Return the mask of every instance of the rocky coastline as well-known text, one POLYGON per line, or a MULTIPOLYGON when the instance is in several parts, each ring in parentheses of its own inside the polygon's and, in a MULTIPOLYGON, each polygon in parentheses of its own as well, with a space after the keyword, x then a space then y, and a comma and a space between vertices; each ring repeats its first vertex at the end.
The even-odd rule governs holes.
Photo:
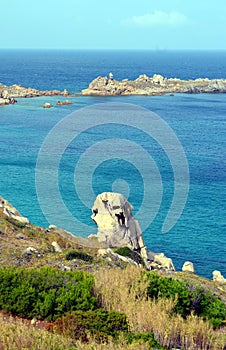
MULTIPOLYGON (((85 266, 81 265, 80 268, 85 270, 94 271, 98 268, 100 261, 102 265, 115 268, 122 268, 128 265, 140 267, 144 266, 148 271, 157 271, 168 275, 177 274, 184 274, 188 276, 196 278, 195 269, 192 262, 186 261, 183 266, 181 272, 175 269, 172 259, 164 255, 164 253, 156 253, 147 249, 142 234, 138 221, 134 217, 132 213, 133 207, 121 194, 112 192, 105 192, 98 195, 93 205, 91 218, 97 226, 97 234, 93 234, 85 238, 79 237, 54 225, 50 225, 48 229, 30 224, 28 218, 22 216, 20 212, 10 203, 0 195, 0 265, 19 266, 28 266, 33 265, 43 266, 48 265, 67 270, 73 270, 75 266, 65 259, 58 261, 52 261, 52 252, 64 253, 66 248, 75 248, 87 253, 92 254, 98 262, 85 266), (117 249, 128 250, 126 255, 120 253, 117 249)), ((215 270, 212 274, 214 281, 220 284, 221 287, 226 287, 226 280, 220 271, 215 270)))
POLYGON ((200 78, 193 80, 182 80, 178 78, 167 78, 155 73, 152 77, 149 77, 145 74, 139 76, 137 79, 133 80, 124 79, 120 81, 114 79, 113 74, 110 72, 108 77, 102 77, 100 76, 94 79, 89 85, 87 89, 82 90, 82 95, 87 96, 97 96, 142 95, 150 96, 179 93, 195 94, 204 93, 226 93, 226 79, 216 79, 200 78))
POLYGON ((30 88, 23 87, 20 85, 16 84, 9 86, 5 86, 7 85, 0 84, 0 105, 6 105, 13 104, 17 103, 16 98, 28 98, 44 96, 65 96, 63 97, 69 96, 69 94, 67 90, 62 91, 56 90, 48 90, 42 91, 32 88, 28 87, 30 88))
MULTIPOLYGON (((159 96, 167 94, 173 95, 175 93, 199 94, 200 93, 212 93, 217 94, 222 93, 226 93, 226 79, 213 79, 203 78, 184 80, 177 78, 166 78, 159 74, 155 74, 151 77, 149 77, 145 74, 141 75, 135 80, 124 79, 120 81, 114 79, 113 73, 109 73, 108 77, 99 76, 90 83, 87 89, 84 89, 79 93, 83 96, 123 96, 132 95, 155 96, 159 96)), ((16 98, 30 98, 44 96, 62 96, 66 97, 71 95, 65 88, 64 91, 56 90, 48 90, 42 91, 32 88, 27 88, 17 84, 9 86, 0 83, 0 105, 16 104, 16 98)))

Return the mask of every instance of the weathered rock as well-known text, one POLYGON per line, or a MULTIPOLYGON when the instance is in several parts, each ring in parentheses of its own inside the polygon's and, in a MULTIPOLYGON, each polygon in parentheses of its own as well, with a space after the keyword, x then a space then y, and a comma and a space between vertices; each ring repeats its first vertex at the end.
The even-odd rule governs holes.
POLYGON ((56 105, 58 106, 65 105, 69 105, 74 103, 68 100, 65 101, 57 101, 56 105))
POLYGON ((53 230, 57 229, 57 226, 55 225, 49 225, 49 227, 47 227, 51 230, 53 230))
POLYGON ((113 75, 110 71, 109 75, 109 79, 112 80, 113 80, 113 75))
POLYGON ((33 247, 27 247, 23 253, 23 255, 29 255, 36 254, 39 252, 33 247))
POLYGON ((19 211, 15 208, 6 200, 2 197, 0 195, 0 208, 4 209, 3 210, 3 213, 9 217, 17 221, 18 221, 23 224, 29 224, 29 220, 25 217, 22 216, 19 211))
POLYGON ((138 222, 134 218, 131 212, 133 209, 132 205, 124 198, 124 196, 118 193, 106 192, 98 195, 94 203, 92 210, 93 213, 92 216, 93 221, 97 224, 98 228, 97 237, 100 242, 105 243, 109 247, 118 247, 127 246, 133 250, 137 251, 141 255, 143 259, 147 259, 147 250, 143 240, 142 233, 138 222))
POLYGON ((184 272, 193 273, 195 272, 193 263, 189 261, 187 261, 183 264, 182 271, 184 272))
POLYGON ((164 253, 157 253, 159 254, 154 254, 154 260, 150 265, 151 269, 161 269, 169 271, 175 271, 174 265, 173 264, 172 259, 165 256, 164 253))
POLYGON ((62 253, 62 249, 61 248, 57 242, 53 241, 51 244, 53 247, 55 252, 60 253, 62 253))
POLYGON ((111 248, 107 248, 107 249, 102 248, 98 250, 98 256, 105 257, 109 258, 108 259, 108 261, 116 261, 120 260, 131 265, 135 265, 138 266, 137 262, 136 262, 132 259, 131 258, 122 256, 114 252, 111 248))
POLYGON ((100 96, 117 95, 159 95, 175 93, 226 93, 226 79, 218 79, 210 80, 206 78, 201 78, 193 80, 181 80, 177 78, 171 78, 167 79, 159 74, 154 74, 153 77, 149 77, 145 74, 141 75, 136 79, 132 81, 124 78, 121 82, 113 79, 113 74, 109 73, 109 78, 100 76, 93 80, 89 85, 87 89, 82 90, 82 95, 96 95, 100 96))
POLYGON ((0 96, 0 105, 8 105, 10 101, 8 100, 10 99, 1 98, 0 96))
POLYGON ((4 99, 8 99, 9 98, 9 94, 7 90, 3 90, 1 94, 1 97, 4 99))
POLYGON ((17 239, 26 239, 26 236, 22 235, 24 234, 18 233, 16 236, 17 239))
POLYGON ((50 103, 46 102, 47 103, 44 103, 42 107, 45 108, 51 108, 54 106, 50 103))
POLYGON ((213 280, 221 283, 226 283, 226 280, 223 276, 220 271, 216 270, 215 271, 214 270, 212 274, 213 276, 213 280))

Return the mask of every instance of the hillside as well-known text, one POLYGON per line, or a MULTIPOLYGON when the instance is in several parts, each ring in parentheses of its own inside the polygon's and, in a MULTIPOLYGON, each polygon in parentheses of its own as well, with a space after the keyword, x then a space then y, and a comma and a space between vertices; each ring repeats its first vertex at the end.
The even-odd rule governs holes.
MULTIPOLYGON (((110 349, 129 349, 171 348, 175 347, 183 349, 224 349, 226 342, 225 320, 214 330, 208 320, 208 315, 199 317, 191 314, 185 301, 192 305, 193 310, 197 311, 195 303, 199 303, 201 298, 204 304, 212 305, 208 312, 211 312, 210 321, 223 316, 222 301, 226 304, 226 285, 200 277, 194 274, 178 272, 169 272, 162 270, 146 272, 137 256, 132 254, 130 250, 110 250, 95 239, 86 239, 74 236, 65 230, 52 226, 48 229, 32 225, 26 218, 20 217, 19 213, 7 201, 8 215, 3 207, 7 204, 0 206, 0 271, 7 271, 13 266, 13 271, 37 271, 46 271, 47 276, 52 271, 57 271, 74 276, 79 270, 94 277, 94 285, 92 289, 97 302, 96 306, 80 311, 75 311, 75 315, 69 317, 82 317, 82 322, 86 322, 82 332, 85 336, 73 337, 76 327, 71 329, 71 321, 67 324, 67 315, 62 326, 59 320, 55 324, 51 318, 36 315, 26 317, 26 310, 19 314, 5 310, 1 315, 0 349, 20 349, 23 343, 23 349, 30 349, 30 343, 34 344, 34 349, 45 349, 47 344, 53 344, 47 349, 88 349, 94 347, 101 350, 105 345, 110 349), (100 309, 122 313, 126 318, 130 332, 131 343, 122 336, 117 344, 112 340, 119 332, 106 331, 106 327, 97 335, 95 327, 89 324, 91 318, 98 320, 106 325, 109 321, 109 314, 101 314, 100 309), (12 329, 20 341, 19 345, 12 340, 12 329), (189 300, 191 294, 194 298, 189 300), (89 321, 84 321, 87 316, 89 321), (215 297, 221 302, 215 301, 215 297), (118 253, 128 256, 121 256, 118 253), (147 275, 147 279, 142 278, 147 275), (158 291, 156 295, 154 289, 158 291)), ((27 282, 30 277, 28 272, 27 282)))

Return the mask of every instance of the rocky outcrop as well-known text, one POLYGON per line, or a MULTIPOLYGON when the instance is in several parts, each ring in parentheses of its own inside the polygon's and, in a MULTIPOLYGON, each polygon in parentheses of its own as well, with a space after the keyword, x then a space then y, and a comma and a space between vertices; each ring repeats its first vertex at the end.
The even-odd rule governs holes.
POLYGON ((66 101, 57 101, 56 105, 58 106, 67 105, 73 104, 74 103, 68 100, 64 100, 66 101))
POLYGON ((108 248, 104 249, 102 248, 98 250, 98 256, 103 257, 105 257, 109 262, 114 261, 116 262, 121 260, 122 261, 128 264, 138 266, 138 263, 136 262, 132 259, 128 257, 125 257, 121 255, 114 252, 111 248, 108 248))
POLYGON ((149 253, 148 255, 150 263, 149 264, 149 269, 154 270, 162 270, 171 271, 175 271, 175 268, 173 264, 172 259, 165 256, 164 253, 160 253, 154 254, 150 252, 149 253), (152 259, 152 254, 153 256, 153 262, 152 259))
POLYGON ((50 103, 46 102, 47 103, 44 103, 42 107, 44 108, 48 108, 46 109, 51 108, 54 106, 50 103))
POLYGON ((23 224, 28 224, 29 222, 29 220, 25 217, 22 216, 19 211, 15 208, 6 200, 2 197, 0 195, 0 209, 2 209, 3 213, 10 218, 14 219, 14 220, 18 221, 23 224))
POLYGON ((187 261, 183 264, 182 271, 183 272, 193 273, 195 272, 193 263, 189 261, 187 261))
POLYGON ((82 90, 82 95, 96 95, 100 96, 127 95, 158 95, 178 93, 187 93, 191 94, 204 93, 226 93, 226 79, 217 79, 211 80, 207 78, 201 78, 193 80, 181 80, 177 78, 166 78, 158 74, 153 75, 153 77, 149 77, 146 75, 140 75, 136 80, 130 80, 126 79, 119 81, 113 79, 113 75, 111 72, 108 77, 103 77, 99 76, 90 83, 87 89, 82 90))
POLYGON ((48 90, 42 91, 35 89, 22 87, 21 85, 15 84, 11 86, 6 86, 2 84, 0 84, 0 105, 4 105, 17 103, 16 102, 15 98, 28 98, 42 96, 68 96, 69 94, 67 90, 66 89, 62 92, 58 90, 48 90))
POLYGON ((92 216, 93 221, 98 225, 98 230, 97 237, 99 241, 104 243, 110 247, 120 247, 127 246, 141 254, 142 258, 147 259, 147 250, 144 243, 141 230, 138 222, 134 218, 131 212, 133 208, 129 202, 124 198, 124 196, 118 193, 109 192, 105 192, 98 195, 94 203, 92 210, 93 213, 92 216))
POLYGON ((142 235, 141 229, 137 220, 135 220, 132 214, 133 207, 125 198, 122 194, 110 192, 105 192, 98 195, 94 203, 92 210, 92 218, 99 228, 96 236, 99 242, 105 244, 105 246, 111 248, 128 246, 130 249, 139 253, 148 269, 161 269, 169 271, 174 271, 175 269, 172 260, 168 258, 162 253, 156 254, 147 250, 142 235))
POLYGON ((220 271, 216 270, 215 271, 214 270, 212 274, 213 276, 213 281, 216 281, 223 284, 226 283, 226 279, 224 277, 221 273, 220 271))

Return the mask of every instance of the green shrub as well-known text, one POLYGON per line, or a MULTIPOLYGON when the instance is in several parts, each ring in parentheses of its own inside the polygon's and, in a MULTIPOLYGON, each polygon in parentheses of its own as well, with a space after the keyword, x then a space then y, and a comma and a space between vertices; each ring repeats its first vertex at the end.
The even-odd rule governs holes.
POLYGON ((213 295, 209 292, 210 291, 206 292, 200 287, 196 287, 195 289, 191 291, 191 308, 194 312, 197 315, 209 320, 213 325, 214 327, 215 328, 221 325, 222 323, 226 318, 226 305, 217 297, 213 295))
POLYGON ((160 344, 159 342, 155 340, 154 335, 153 333, 135 333, 137 334, 128 333, 127 338, 127 340, 129 344, 139 341, 143 341, 144 343, 148 343, 150 349, 159 349, 163 350, 164 349, 160 344))
POLYGON ((184 282, 173 279, 170 277, 162 277, 157 274, 147 272, 146 274, 149 283, 148 287, 147 292, 148 297, 157 299, 158 298, 172 298, 177 301, 174 310, 176 312, 183 316, 184 318, 194 312, 194 314, 208 320, 212 323, 214 327, 220 326, 226 318, 226 306, 218 297, 213 295, 209 292, 205 292, 201 287, 190 288, 188 284, 184 282))
POLYGON ((107 341, 109 336, 113 337, 116 340, 121 332, 128 332, 128 326, 125 314, 114 311, 108 311, 104 309, 99 309, 97 310, 81 311, 77 311, 69 313, 62 317, 57 320, 48 327, 48 330, 58 333, 71 338, 75 340, 80 340, 84 342, 88 342, 90 333, 96 340, 100 342, 107 341))
POLYGON ((139 264, 145 265, 144 264, 143 259, 141 257, 138 253, 132 250, 128 247, 121 247, 116 249, 115 248, 114 252, 122 256, 130 258, 139 264))
POLYGON ((90 255, 84 252, 74 250, 69 252, 66 255, 66 260, 68 260, 79 259, 84 261, 91 262, 93 261, 93 257, 90 255))
POLYGON ((96 306, 97 301, 92 292, 94 280, 92 275, 83 271, 65 272, 47 267, 43 267, 39 269, 34 268, 27 270, 23 268, 14 268, 0 269, 0 309, 22 317, 53 320, 61 316, 67 312, 77 310, 91 310, 96 306))

